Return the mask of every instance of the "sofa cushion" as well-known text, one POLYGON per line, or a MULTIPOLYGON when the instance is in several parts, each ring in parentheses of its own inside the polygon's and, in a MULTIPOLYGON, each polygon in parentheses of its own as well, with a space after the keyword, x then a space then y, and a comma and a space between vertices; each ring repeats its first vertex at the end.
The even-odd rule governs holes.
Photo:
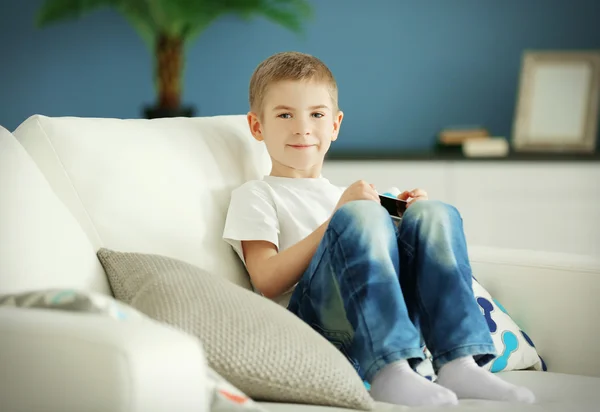
POLYGON ((132 119, 49 117, 36 115, 29 118, 18 127, 14 134, 41 169, 55 191, 77 219, 97 250, 102 247, 123 251, 142 251, 176 258, 225 277, 245 287, 250 287, 246 272, 232 250, 221 238, 231 190, 247 181, 269 172, 270 161, 263 144, 255 141, 250 134, 244 115, 192 118, 132 119))
POLYGON ((370 410, 373 401, 353 367, 337 349, 288 310, 259 295, 187 263, 158 255, 117 252, 102 248, 98 253, 116 297, 154 319, 169 324, 198 337, 203 344, 209 365, 218 373, 252 398, 260 400, 322 404, 370 410))
POLYGON ((10 132, 0 126, 0 246, 0 293, 9 293, 48 288, 76 288, 92 290, 110 295, 110 289, 102 268, 96 257, 95 251, 79 224, 62 202, 57 197, 36 164, 10 132))
POLYGON ((598 405, 600 405, 600 378, 580 375, 576 375, 546 372, 528 371, 514 371, 501 373, 498 375, 505 380, 516 385, 524 386, 533 391, 536 396, 537 405, 541 407, 537 410, 548 411, 554 410, 559 411, 590 411, 597 410, 598 405))
MULTIPOLYGON (((509 382, 527 387, 536 394, 536 404, 505 403, 501 402, 469 399, 459 401, 459 405, 446 408, 434 407, 421 407, 415 410, 422 412, 437 412, 444 411, 461 412, 465 411, 480 412, 490 411, 505 412, 533 412, 596 411, 600 401, 600 378, 554 373, 545 373, 529 371, 501 372, 500 377, 509 382)), ((308 407, 304 405, 280 403, 265 403, 261 404, 270 412, 349 412, 348 410, 324 407, 308 407)), ((374 412, 397 412, 412 411, 413 408, 378 402, 375 405, 374 412)))

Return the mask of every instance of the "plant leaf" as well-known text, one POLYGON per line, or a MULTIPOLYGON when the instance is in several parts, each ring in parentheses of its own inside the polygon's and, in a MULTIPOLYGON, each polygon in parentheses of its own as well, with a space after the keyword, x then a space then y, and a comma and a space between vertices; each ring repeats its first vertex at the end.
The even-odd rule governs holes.
POLYGON ((201 31, 223 12, 223 8, 219 1, 212 0, 150 0, 152 12, 156 21, 162 32, 174 37, 185 37, 185 35, 190 33, 193 27, 197 31, 201 31))
POLYGON ((63 20, 72 20, 77 19, 97 9, 104 7, 116 6, 124 1, 117 0, 46 0, 42 5, 36 17, 36 24, 39 28, 63 20))
POLYGON ((307 0, 45 0, 37 16, 37 25, 41 27, 61 20, 76 19, 102 7, 111 7, 120 11, 143 39, 149 47, 153 47, 156 40, 161 33, 174 37, 181 37, 187 42, 196 37, 214 21, 223 14, 233 13, 247 19, 257 16, 263 16, 274 23, 298 33, 302 32, 302 21, 306 18, 312 17, 311 6, 307 0))
POLYGON ((117 8, 126 19, 134 28, 147 45, 150 50, 154 50, 154 49, 158 35, 158 28, 152 16, 148 0, 131 0, 127 1, 121 1, 121 3, 117 8))
POLYGON ((36 22, 38 27, 43 27, 64 20, 72 20, 80 18, 96 10, 104 7, 118 10, 138 33, 149 47, 153 49, 156 36, 157 27, 152 18, 149 7, 149 0, 46 0, 38 12, 36 22))
POLYGON ((275 23, 296 33, 303 33, 302 20, 312 18, 312 9, 308 0, 192 0, 173 0, 172 5, 178 4, 184 10, 188 11, 187 17, 186 40, 190 41, 206 28, 211 22, 224 14, 236 14, 246 20, 258 16, 262 16, 275 23), (202 6, 192 8, 187 5, 191 2, 202 6))

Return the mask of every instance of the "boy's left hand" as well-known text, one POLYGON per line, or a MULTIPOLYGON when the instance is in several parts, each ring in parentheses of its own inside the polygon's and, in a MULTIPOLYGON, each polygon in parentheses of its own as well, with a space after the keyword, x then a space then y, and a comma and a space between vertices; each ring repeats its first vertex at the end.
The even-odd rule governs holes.
POLYGON ((398 195, 397 198, 403 200, 407 201, 407 207, 411 206, 415 201, 422 200, 427 200, 428 198, 427 192, 426 192, 422 189, 417 188, 410 191, 405 191, 398 195))

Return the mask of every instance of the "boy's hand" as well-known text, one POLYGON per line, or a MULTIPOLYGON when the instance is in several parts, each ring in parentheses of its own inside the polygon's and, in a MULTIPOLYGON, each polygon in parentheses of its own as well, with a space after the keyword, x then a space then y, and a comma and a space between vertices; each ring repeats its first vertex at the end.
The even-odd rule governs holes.
POLYGON ((370 184, 362 180, 359 180, 347 188, 342 195, 334 211, 336 211, 345 204, 352 201, 359 200, 371 200, 380 203, 379 195, 372 184, 370 184))
POLYGON ((405 191, 398 195, 397 198, 403 200, 407 201, 407 207, 408 207, 413 203, 416 201, 421 200, 427 200, 428 196, 426 192, 422 189, 417 188, 410 191, 405 191))

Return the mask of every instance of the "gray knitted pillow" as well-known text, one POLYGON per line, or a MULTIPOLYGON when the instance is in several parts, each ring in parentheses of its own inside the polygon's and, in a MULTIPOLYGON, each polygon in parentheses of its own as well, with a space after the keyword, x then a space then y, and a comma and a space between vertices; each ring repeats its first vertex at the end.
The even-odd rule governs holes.
POLYGON ((218 276, 181 261, 157 255, 117 252, 100 248, 98 256, 106 272, 115 297, 158 321, 164 322, 198 337, 202 343, 210 366, 232 384, 255 400, 266 401, 315 404, 369 410, 374 406, 373 401, 353 367, 337 349, 289 311, 273 302, 218 276))

